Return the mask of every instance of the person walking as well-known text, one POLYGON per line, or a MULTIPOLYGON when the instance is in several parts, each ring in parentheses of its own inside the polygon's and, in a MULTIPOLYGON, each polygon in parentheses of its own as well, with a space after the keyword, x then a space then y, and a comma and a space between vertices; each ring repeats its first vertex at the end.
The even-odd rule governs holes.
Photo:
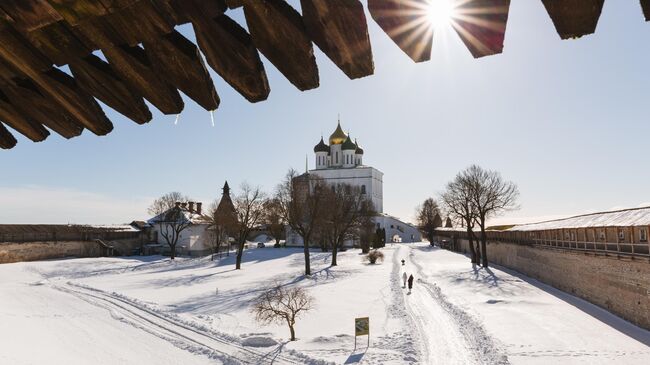
POLYGON ((403 282, 403 288, 406 288, 407 280, 407 274, 405 271, 402 276, 403 282))
POLYGON ((410 275, 408 279, 408 284, 409 294, 410 294, 412 289, 413 283, 414 278, 413 275, 410 275))

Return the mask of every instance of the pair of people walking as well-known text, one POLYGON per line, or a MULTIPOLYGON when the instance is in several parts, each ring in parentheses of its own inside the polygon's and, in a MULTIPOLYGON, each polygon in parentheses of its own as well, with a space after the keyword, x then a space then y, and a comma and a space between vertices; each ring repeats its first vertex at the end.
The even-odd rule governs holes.
POLYGON ((402 276, 403 282, 403 288, 406 288, 408 282, 408 285, 409 293, 411 293, 414 278, 412 274, 409 276, 405 271, 402 276))

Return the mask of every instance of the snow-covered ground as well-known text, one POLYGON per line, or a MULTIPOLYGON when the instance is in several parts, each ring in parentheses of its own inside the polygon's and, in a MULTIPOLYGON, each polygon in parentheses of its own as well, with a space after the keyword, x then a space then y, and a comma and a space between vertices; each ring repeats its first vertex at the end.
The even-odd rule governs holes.
POLYGON ((0 364, 240 364, 473 364, 568 364, 597 363, 650 364, 650 333, 632 325, 596 307, 518 274, 494 268, 488 270, 472 267, 465 256, 428 247, 424 244, 399 244, 382 249, 386 257, 382 264, 368 265, 357 249, 339 253, 339 267, 329 268, 330 253, 312 253, 312 277, 304 277, 302 249, 253 249, 245 252, 243 270, 234 270, 234 256, 211 262, 209 258, 169 260, 161 257, 75 259, 0 265, 0 364), (305 287, 316 300, 316 307, 297 322, 297 341, 288 342, 288 329, 281 325, 259 326, 250 311, 252 301, 263 289, 275 284, 305 287), (354 317, 370 317, 370 348, 366 348, 367 337, 360 337, 354 349, 354 317), (404 270, 416 277, 413 293, 402 288, 401 275, 404 270))

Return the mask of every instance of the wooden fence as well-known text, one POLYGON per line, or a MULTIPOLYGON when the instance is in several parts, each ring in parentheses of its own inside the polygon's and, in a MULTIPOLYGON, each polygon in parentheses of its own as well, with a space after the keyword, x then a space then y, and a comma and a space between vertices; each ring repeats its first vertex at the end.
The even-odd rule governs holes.
MULTIPOLYGON (((514 230, 498 231, 487 231, 488 241, 496 241, 524 245, 532 245, 555 248, 565 250, 589 252, 610 255, 650 258, 650 246, 648 240, 650 226, 634 226, 630 227, 598 227, 554 229, 533 231, 518 231, 514 230)), ((453 239, 469 239, 466 230, 437 230, 437 236, 453 239)), ((479 238, 480 232, 474 232, 475 237, 479 238)))

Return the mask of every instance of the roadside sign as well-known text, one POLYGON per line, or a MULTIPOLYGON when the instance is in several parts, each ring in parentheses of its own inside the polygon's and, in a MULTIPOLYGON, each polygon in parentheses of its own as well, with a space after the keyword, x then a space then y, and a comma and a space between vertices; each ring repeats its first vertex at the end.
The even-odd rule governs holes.
POLYGON ((356 348, 356 344, 357 336, 361 336, 366 335, 368 336, 368 348, 369 346, 369 317, 363 317, 359 318, 355 318, 355 350, 356 348))
POLYGON ((365 317, 361 318, 355 318, 355 336, 358 336, 369 335, 369 317, 365 317))

